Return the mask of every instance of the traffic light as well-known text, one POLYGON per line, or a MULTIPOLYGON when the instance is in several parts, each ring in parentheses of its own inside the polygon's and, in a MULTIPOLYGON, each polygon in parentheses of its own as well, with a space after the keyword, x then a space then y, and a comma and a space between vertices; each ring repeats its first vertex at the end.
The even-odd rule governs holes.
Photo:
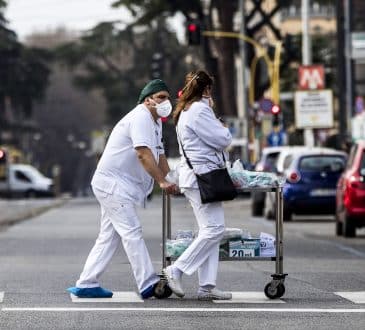
POLYGON ((189 21, 187 24, 186 30, 188 43, 190 45, 200 45, 201 37, 201 30, 200 23, 196 21, 189 21))
POLYGON ((280 125, 280 118, 281 109, 279 105, 275 104, 274 103, 271 109, 271 112, 273 117, 272 118, 272 124, 273 126, 277 126, 280 125))
POLYGON ((162 78, 163 74, 163 54, 158 52, 156 52, 152 55, 151 70, 151 78, 153 79, 157 79, 162 78))
POLYGON ((5 150, 1 149, 0 150, 0 164, 6 164, 7 162, 7 155, 5 150))

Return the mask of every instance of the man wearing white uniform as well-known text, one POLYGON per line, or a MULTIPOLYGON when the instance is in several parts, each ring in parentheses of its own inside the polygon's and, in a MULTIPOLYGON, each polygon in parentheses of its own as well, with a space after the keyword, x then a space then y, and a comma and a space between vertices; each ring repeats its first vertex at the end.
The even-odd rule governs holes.
POLYGON ((142 230, 136 210, 137 205, 144 206, 148 195, 152 192, 154 179, 167 193, 174 193, 176 189, 175 185, 166 181, 165 177, 169 170, 162 143, 162 126, 160 117, 167 117, 171 112, 171 104, 167 87, 162 80, 158 79, 149 82, 141 92, 137 106, 116 124, 110 136, 91 183, 93 191, 101 206, 101 223, 99 235, 88 257, 83 270, 75 286, 66 290, 79 297, 111 297, 114 293, 101 287, 99 283, 99 278, 110 262, 114 254, 122 242, 132 268, 140 294, 144 298, 148 298, 154 295, 154 289, 160 279, 154 270, 149 254, 142 236, 142 230))

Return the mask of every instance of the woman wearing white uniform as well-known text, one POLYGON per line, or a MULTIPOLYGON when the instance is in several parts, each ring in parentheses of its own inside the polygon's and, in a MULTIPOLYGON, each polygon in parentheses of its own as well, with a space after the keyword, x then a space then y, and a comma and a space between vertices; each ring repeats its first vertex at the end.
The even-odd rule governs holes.
POLYGON ((184 292, 181 285, 181 277, 183 273, 190 275, 198 270, 199 279, 198 300, 211 300, 215 299, 228 300, 232 297, 231 293, 219 290, 215 287, 218 268, 219 254, 219 244, 225 229, 223 208, 221 202, 202 204, 195 174, 202 174, 225 165, 223 154, 224 149, 231 144, 232 137, 229 131, 216 117, 212 109, 211 91, 213 80, 204 70, 187 74, 184 88, 174 112, 174 121, 176 125, 181 157, 179 177, 179 187, 191 204, 199 227, 199 233, 197 237, 185 252, 178 258, 174 264, 163 270, 172 290, 178 297, 184 297, 184 292), (190 169, 183 154, 182 147, 194 168, 190 169))

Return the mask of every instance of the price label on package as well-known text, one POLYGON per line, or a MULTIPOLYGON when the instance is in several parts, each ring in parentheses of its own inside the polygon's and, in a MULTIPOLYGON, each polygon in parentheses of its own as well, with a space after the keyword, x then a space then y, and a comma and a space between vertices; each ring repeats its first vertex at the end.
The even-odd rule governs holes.
POLYGON ((254 257, 255 255, 255 250, 253 249, 230 249, 229 252, 229 257, 237 258, 244 257, 254 257))

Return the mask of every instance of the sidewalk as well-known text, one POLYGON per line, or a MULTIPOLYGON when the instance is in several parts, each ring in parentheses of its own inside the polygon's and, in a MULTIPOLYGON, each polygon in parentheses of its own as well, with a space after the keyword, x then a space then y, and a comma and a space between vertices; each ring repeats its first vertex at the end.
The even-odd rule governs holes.
POLYGON ((36 216, 52 208, 60 206, 67 202, 69 200, 66 198, 55 198, 51 199, 20 199, 14 200, 0 199, 0 227, 4 226, 8 226, 20 221, 36 216))

